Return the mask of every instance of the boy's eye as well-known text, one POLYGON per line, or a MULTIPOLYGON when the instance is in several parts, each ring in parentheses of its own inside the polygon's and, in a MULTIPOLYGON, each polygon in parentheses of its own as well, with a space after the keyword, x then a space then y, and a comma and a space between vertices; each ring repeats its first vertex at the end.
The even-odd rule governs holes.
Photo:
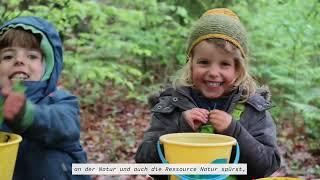
POLYGON ((28 58, 32 60, 39 59, 41 58, 41 55, 39 53, 35 52, 33 53, 31 53, 27 55, 28 58))
POLYGON ((13 59, 13 56, 11 55, 5 55, 0 58, 3 60, 8 60, 6 61, 13 59))
POLYGON ((35 55, 28 55, 28 58, 31 59, 37 59, 39 57, 35 55))
POLYGON ((9 50, 2 50, 0 53, 1 61, 9 61, 14 59, 15 57, 15 53, 13 51, 9 50))

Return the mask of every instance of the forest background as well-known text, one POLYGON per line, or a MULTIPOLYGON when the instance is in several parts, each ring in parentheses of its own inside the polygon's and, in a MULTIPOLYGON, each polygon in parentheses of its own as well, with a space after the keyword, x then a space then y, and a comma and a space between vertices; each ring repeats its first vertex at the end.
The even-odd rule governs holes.
MULTIPOLYGON (((282 167, 272 176, 298 176, 307 179, 320 178, 320 59, 320 0, 257 0, 100 0, 0 0, 0 24, 17 16, 33 15, 45 18, 54 24, 59 31, 64 42, 64 68, 60 86, 71 91, 79 97, 81 104, 81 141, 88 154, 89 162, 94 163, 120 163, 134 162, 134 155, 150 119, 150 112, 147 101, 149 95, 158 91, 165 84, 169 83, 171 78, 179 67, 185 63, 185 52, 187 36, 192 24, 205 10, 218 7, 226 7, 236 11, 249 33, 251 72, 260 85, 267 84, 272 92, 272 99, 275 107, 270 110, 278 128, 278 142, 282 156, 282 167)), ((112 177, 95 176, 95 179, 109 179, 112 177)))

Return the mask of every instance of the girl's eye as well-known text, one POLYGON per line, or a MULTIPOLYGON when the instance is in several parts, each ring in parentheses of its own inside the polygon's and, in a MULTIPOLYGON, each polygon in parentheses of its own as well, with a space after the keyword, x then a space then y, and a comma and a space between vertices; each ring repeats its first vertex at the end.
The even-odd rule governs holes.
POLYGON ((230 66, 231 64, 226 62, 222 62, 222 66, 230 66))
POLYGON ((204 65, 209 64, 209 61, 207 60, 200 60, 196 63, 199 64, 206 64, 204 65))

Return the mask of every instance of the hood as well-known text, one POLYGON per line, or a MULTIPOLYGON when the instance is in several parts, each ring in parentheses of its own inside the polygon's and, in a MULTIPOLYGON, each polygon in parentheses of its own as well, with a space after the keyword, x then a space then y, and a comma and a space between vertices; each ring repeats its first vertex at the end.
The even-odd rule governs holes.
POLYGON ((61 73, 63 66, 63 58, 62 43, 58 33, 53 25, 47 21, 38 17, 28 16, 18 17, 7 22, 0 27, 0 32, 3 32, 14 27, 22 27, 23 29, 27 29, 32 31, 32 33, 37 33, 42 35, 41 48, 44 54, 46 65, 46 76, 47 76, 44 80, 40 81, 25 81, 24 84, 26 87, 26 95, 31 101, 36 102, 56 90, 57 85, 59 77, 61 73))

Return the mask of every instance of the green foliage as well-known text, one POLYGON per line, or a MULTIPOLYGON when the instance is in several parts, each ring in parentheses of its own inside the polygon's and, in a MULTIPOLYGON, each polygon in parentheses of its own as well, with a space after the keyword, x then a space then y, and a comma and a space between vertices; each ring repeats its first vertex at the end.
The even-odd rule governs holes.
MULTIPOLYGON (((64 42, 66 52, 65 57, 65 67, 64 76, 66 80, 72 83, 86 84, 86 82, 93 82, 93 87, 96 87, 93 93, 102 92, 104 81, 113 81, 117 85, 128 87, 131 98, 149 89, 148 85, 161 81, 158 80, 168 81, 169 77, 166 75, 176 70, 178 62, 184 62, 184 41, 187 35, 187 29, 179 23, 181 21, 185 23, 189 23, 189 17, 185 9, 177 5, 169 5, 164 2, 159 3, 154 0, 150 0, 138 2, 124 0, 111 3, 108 1, 82 1, 69 0, 49 1, 38 0, 34 1, 25 1, 18 3, 15 1, 8 1, 0 13, 7 15, 1 17, 1 23, 19 15, 35 15, 47 19, 55 25, 61 34, 64 42), (71 80, 75 75, 77 80, 71 80), (10 8, 19 5, 19 8, 10 8), (145 88, 140 84, 146 84, 145 88)), ((95 98, 88 96, 85 98, 92 102, 98 97, 97 94, 92 94, 95 98)), ((79 86, 75 84, 72 86, 79 86)))
MULTIPOLYGON (((64 65, 63 78, 64 86, 79 96, 83 106, 90 107, 99 104, 109 104, 113 106, 117 98, 133 98, 140 101, 146 101, 147 95, 160 89, 160 84, 168 82, 170 78, 185 61, 185 51, 188 32, 193 22, 207 9, 221 7, 228 7, 236 12, 247 29, 249 36, 251 55, 250 64, 252 73, 261 84, 269 85, 276 108, 271 110, 273 116, 279 125, 284 121, 289 121, 296 126, 306 125, 306 131, 311 139, 309 145, 310 149, 319 150, 318 140, 320 136, 320 40, 320 0, 308 0, 304 1, 296 0, 287 1, 279 0, 176 0, 119 0, 115 1, 105 0, 10 0, 0 1, 0 24, 15 17, 25 15, 33 15, 45 18, 56 26, 64 42, 64 65), (113 99, 116 92, 116 99, 113 99)), ((111 159, 118 160, 118 155, 114 153, 120 148, 121 142, 127 142, 129 148, 133 148, 134 131, 119 131, 114 126, 115 121, 108 118, 108 126, 112 131, 107 132, 106 139, 110 139, 111 148, 107 147, 111 159), (113 136, 118 136, 119 142, 113 140, 113 136)), ((294 159, 292 169, 300 167, 299 161, 294 159)), ((319 174, 319 165, 313 169, 319 174)))
POLYGON ((249 1, 243 1, 239 5, 234 7, 241 17, 245 19, 247 29, 250 33, 252 61, 251 62, 252 71, 262 83, 270 85, 273 95, 273 99, 278 107, 273 113, 277 120, 289 120, 295 123, 300 120, 302 115, 307 126, 307 130, 314 138, 320 138, 320 98, 320 85, 319 87, 320 76, 319 72, 320 68, 320 55, 319 51, 320 43, 320 26, 318 22, 320 21, 320 5, 319 1, 313 0, 309 0, 308 3, 301 1, 277 1, 258 1, 252 4, 245 4, 249 1))
POLYGON ((277 122, 288 120, 298 124, 302 120, 307 126, 307 132, 314 138, 320 138, 320 72, 320 55, 319 51, 320 43, 320 4, 318 0, 299 1, 265 0, 258 1, 248 0, 244 1, 236 0, 199 0, 195 1, 187 0, 170 1, 166 0, 121 0, 117 1, 99 0, 92 1, 70 0, 9 0, 1 3, 0 12, 0 23, 21 15, 34 15, 42 17, 52 22, 60 32, 64 41, 65 49, 65 68, 63 76, 69 89, 76 90, 79 86, 89 90, 83 91, 82 103, 93 104, 99 98, 104 96, 104 88, 108 85, 120 86, 127 89, 126 97, 146 100, 146 95, 161 83, 167 82, 181 64, 185 64, 185 51, 187 35, 193 21, 201 15, 207 9, 217 7, 227 7, 233 10, 238 14, 248 30, 251 47, 251 70, 260 83, 269 85, 272 92, 274 103, 278 106, 271 111, 277 122))

